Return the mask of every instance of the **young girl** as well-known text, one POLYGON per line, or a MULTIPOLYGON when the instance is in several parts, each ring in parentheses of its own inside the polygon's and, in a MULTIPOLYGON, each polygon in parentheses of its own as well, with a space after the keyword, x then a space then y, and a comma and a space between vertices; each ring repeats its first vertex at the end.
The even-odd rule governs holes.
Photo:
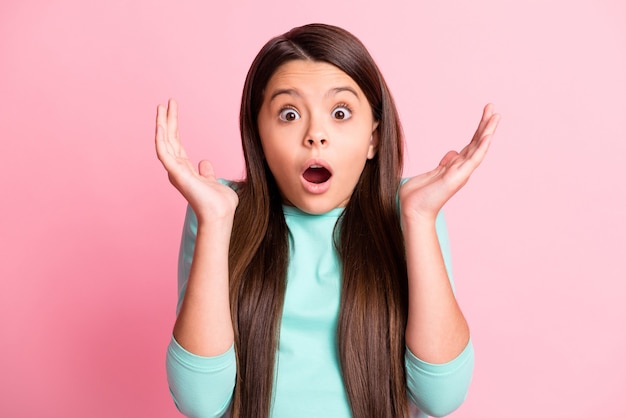
POLYGON ((180 412, 191 417, 404 417, 443 416, 457 408, 465 398, 473 369, 473 353, 468 327, 456 301, 449 273, 450 262, 445 224, 439 212, 447 200, 463 186, 484 157, 500 117, 487 105, 472 141, 459 153, 450 151, 432 171, 401 182, 403 138, 396 108, 383 77, 363 45, 352 34, 333 26, 317 24, 296 28, 269 41, 256 57, 248 73, 241 102, 240 125, 247 177, 236 183, 217 179, 209 162, 201 161, 197 172, 179 142, 176 101, 157 108, 156 151, 173 184, 188 201, 179 261, 179 301, 173 335, 167 354, 167 372, 171 393, 180 412))

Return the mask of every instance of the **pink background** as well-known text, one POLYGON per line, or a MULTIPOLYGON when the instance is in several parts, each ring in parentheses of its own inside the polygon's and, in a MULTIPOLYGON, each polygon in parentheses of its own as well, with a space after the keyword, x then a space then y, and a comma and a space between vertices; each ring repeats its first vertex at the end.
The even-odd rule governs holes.
POLYGON ((238 104, 244 77, 252 58, 267 39, 297 25, 317 21, 343 25, 362 39, 381 67, 397 99, 407 136, 407 175, 430 169, 448 149, 461 147, 472 134, 484 103, 492 100, 504 117, 487 159, 466 188, 447 207, 458 296, 471 325, 476 351, 475 378, 466 402, 453 417, 626 417, 626 284, 624 157, 626 153, 626 9, 623 1, 514 1, 484 0, 448 2, 338 1, 195 2, 110 0, 106 2, 14 0, 0 3, 0 190, 2 197, 0 224, 0 397, 0 416, 13 417, 174 417, 179 416, 168 395, 163 360, 174 318, 176 295, 176 257, 185 203, 169 184, 152 148, 155 107, 172 95, 180 101, 183 139, 193 159, 210 158, 222 177, 239 177, 243 170, 237 127, 238 104))

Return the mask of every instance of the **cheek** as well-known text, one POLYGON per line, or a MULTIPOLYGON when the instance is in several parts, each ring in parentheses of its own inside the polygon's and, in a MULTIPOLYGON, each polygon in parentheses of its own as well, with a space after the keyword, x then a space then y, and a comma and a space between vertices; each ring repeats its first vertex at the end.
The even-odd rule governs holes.
POLYGON ((340 152, 347 154, 345 157, 355 159, 367 158, 369 152, 373 143, 372 140, 372 132, 368 129, 359 129, 358 132, 347 132, 342 135, 341 147, 342 151, 340 152))
POLYGON ((273 137, 274 133, 274 129, 271 118, 269 117, 267 109, 262 108, 257 118, 257 128, 259 135, 261 144, 263 149, 267 148, 273 137))
POLYGON ((264 157, 269 168, 273 175, 277 178, 281 177, 282 173, 286 172, 289 165, 290 154, 285 146, 280 146, 276 141, 261 141, 262 145, 264 157))
POLYGON ((272 147, 273 149, 273 143, 275 142, 273 138, 273 132, 271 128, 266 123, 258 122, 258 129, 260 140, 261 147, 264 155, 264 159, 268 159, 268 155, 271 155, 273 152, 272 147))

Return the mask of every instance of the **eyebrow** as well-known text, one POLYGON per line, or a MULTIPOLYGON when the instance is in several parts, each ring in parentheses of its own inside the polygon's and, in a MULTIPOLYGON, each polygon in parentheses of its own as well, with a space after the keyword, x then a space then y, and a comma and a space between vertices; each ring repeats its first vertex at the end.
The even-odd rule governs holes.
POLYGON ((270 102, 274 100, 277 96, 284 94, 292 96, 300 96, 300 95, 296 90, 292 89, 279 89, 275 91, 274 91, 270 97, 270 102))
MULTIPOLYGON (((351 87, 347 86, 336 87, 331 89, 326 93, 326 97, 334 96, 341 92, 346 91, 352 93, 356 98, 360 100, 360 98, 356 90, 351 87)), ((297 90, 293 89, 279 89, 274 91, 270 97, 269 102, 273 101, 276 97, 283 94, 293 96, 300 96, 300 94, 297 90)))

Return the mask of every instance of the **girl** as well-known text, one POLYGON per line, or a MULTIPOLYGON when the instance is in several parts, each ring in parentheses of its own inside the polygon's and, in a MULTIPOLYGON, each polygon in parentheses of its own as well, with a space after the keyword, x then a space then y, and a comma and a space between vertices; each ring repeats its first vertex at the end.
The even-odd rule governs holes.
POLYGON ((450 262, 444 221, 439 212, 446 201, 461 188, 484 157, 500 117, 487 104, 473 139, 460 153, 449 151, 434 170, 402 182, 402 132, 394 103, 383 78, 365 47, 352 34, 333 26, 315 24, 296 28, 267 42, 255 59, 246 78, 241 105, 240 126, 246 171, 245 179, 238 182, 218 181, 209 162, 201 161, 196 172, 180 143, 177 124, 177 104, 173 100, 157 109, 156 149, 171 181, 189 203, 179 257, 179 301, 173 335, 167 354, 168 383, 176 405, 183 414, 195 417, 406 417, 443 416, 458 407, 465 397, 473 369, 473 353, 468 327, 456 301, 448 271, 450 262))

